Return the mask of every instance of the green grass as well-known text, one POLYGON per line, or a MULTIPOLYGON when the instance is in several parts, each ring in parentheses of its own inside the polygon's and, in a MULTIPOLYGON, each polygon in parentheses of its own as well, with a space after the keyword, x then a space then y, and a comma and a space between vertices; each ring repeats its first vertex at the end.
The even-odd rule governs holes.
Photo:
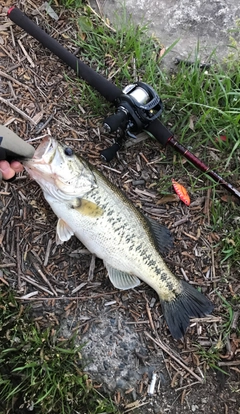
MULTIPOLYGON (((146 28, 142 29, 131 24, 124 13, 120 26, 114 36, 111 32, 111 42, 106 41, 108 46, 106 52, 116 59, 114 67, 120 69, 115 80, 119 86, 135 80, 133 74, 140 80, 145 82, 152 86, 162 98, 165 108, 162 118, 164 125, 170 125, 179 142, 200 158, 224 179, 237 187, 240 171, 240 138, 239 134, 240 114, 240 68, 239 64, 240 48, 234 38, 240 31, 240 24, 230 38, 231 54, 223 63, 214 64, 207 70, 199 70, 199 61, 195 56, 191 57, 194 64, 190 67, 183 64, 179 65, 174 72, 165 71, 162 67, 159 52, 162 46, 155 39, 147 37, 146 28), (227 141, 221 140, 224 135, 227 141), (113 47, 119 54, 114 53, 113 47)), ((206 175, 191 167, 190 163, 182 164, 183 157, 175 153, 174 175, 181 177, 186 176, 188 185, 194 194, 195 189, 204 193, 211 185, 212 189, 211 218, 211 226, 213 230, 221 230, 225 233, 220 246, 222 260, 239 264, 240 254, 240 231, 239 226, 234 225, 239 215, 236 203, 222 201, 218 195, 219 185, 206 175), (198 185, 200 179, 202 184, 198 185)), ((95 43, 95 51, 97 48, 99 32, 98 28, 98 34, 91 33, 89 44, 95 43)), ((160 191, 164 191, 164 178, 159 184, 160 191)), ((169 186, 171 177, 166 178, 169 186)), ((143 145, 152 145, 151 141, 143 145)), ((211 58, 216 61, 214 53, 211 58)), ((101 63, 104 58, 100 58, 101 63)))
POLYGON ((213 336, 217 337, 217 342, 208 349, 207 349, 196 343, 197 353, 201 358, 201 361, 207 364, 207 368, 211 368, 222 372, 227 375, 231 375, 219 366, 219 362, 220 362, 225 351, 226 344, 231 338, 232 333, 238 337, 240 333, 240 326, 235 330, 232 329, 233 320, 234 316, 234 308, 237 310, 240 298, 237 294, 233 296, 230 300, 226 300, 217 290, 217 294, 220 300, 223 309, 222 316, 223 321, 220 328, 219 333, 213 332, 213 336))
MULTIPOLYGON (((195 59, 193 66, 189 68, 182 63, 173 74, 162 70, 159 54, 161 47, 160 43, 147 35, 147 28, 134 25, 124 12, 114 32, 106 26, 95 16, 91 15, 88 6, 84 7, 78 20, 79 34, 77 44, 81 50, 81 58, 98 72, 109 78, 122 88, 127 84, 139 80, 146 82, 154 88, 163 99, 165 106, 163 121, 172 123, 172 129, 178 136, 179 141, 186 145, 191 144, 193 151, 207 145, 228 155, 222 160, 223 168, 227 169, 232 160, 236 161, 235 156, 240 144, 238 127, 240 119, 240 70, 237 61, 233 59, 224 65, 215 65, 207 71, 199 70, 199 61, 195 59), (223 143, 219 137, 226 134, 227 141, 223 143), (194 130, 189 127, 192 118, 194 130)), ((91 93, 89 87, 84 82, 79 80, 83 91, 81 104, 89 106, 92 116, 105 114, 107 103, 95 93, 91 93)), ((227 170, 224 175, 228 175, 227 170)))
POLYGON ((83 6, 84 2, 85 3, 87 2, 83 0, 60 0, 59 3, 61 5, 65 7, 66 8, 73 9, 77 9, 83 6))
MULTIPOLYGON (((156 58, 156 54, 161 50, 161 44, 148 37, 146 27, 138 26, 134 25, 123 10, 124 13, 116 28, 112 30, 93 14, 86 4, 81 10, 81 14, 77 19, 79 34, 77 40, 75 40, 76 46, 80 48, 80 55, 82 60, 91 67, 113 82, 121 88, 141 78, 144 81, 153 85, 158 69, 159 62, 156 58)), ((112 111, 112 107, 95 91, 91 88, 83 81, 79 78, 78 82, 81 93, 81 105, 88 110, 88 117, 93 117, 106 116, 108 111, 112 111)), ((69 81, 75 88, 76 80, 69 81)))
POLYGON ((221 368, 217 363, 221 360, 221 356, 220 356, 222 348, 222 344, 220 344, 220 342, 216 346, 212 346, 207 350, 203 347, 197 345, 197 354, 201 357, 201 361, 205 363, 206 365, 206 369, 218 370, 226 375, 230 375, 228 373, 221 368), (220 345, 221 349, 218 349, 220 345))
MULTIPOLYGON (((147 36, 147 28, 134 25, 124 11, 117 24, 115 32, 110 29, 99 19, 91 14, 90 9, 85 5, 78 20, 79 32, 77 43, 81 50, 81 57, 88 64, 106 77, 110 77, 121 89, 127 84, 139 80, 146 82, 153 87, 162 98, 165 108, 162 118, 163 123, 170 126, 180 142, 226 180, 231 183, 237 183, 240 171, 239 159, 240 145, 239 129, 240 117, 240 82, 239 49, 234 37, 240 30, 239 26, 230 38, 231 54, 224 62, 215 64, 209 70, 199 70, 199 61, 195 56, 191 58, 194 64, 190 67, 181 63, 173 73, 162 69, 160 53, 161 45, 155 38, 147 36), (221 140, 224 135, 226 140, 221 140)), ((187 185, 193 194, 197 190, 204 194, 210 186, 212 187, 211 202, 211 230, 216 231, 220 230, 225 234, 220 244, 221 259, 230 263, 239 263, 239 250, 240 230, 233 225, 238 216, 236 203, 223 201, 218 197, 219 185, 203 173, 199 172, 188 163, 182 164, 182 156, 175 153, 174 178, 185 176, 187 185)), ((87 85, 79 79, 79 87, 82 92, 81 104, 87 111, 87 117, 97 118, 97 122, 115 109, 87 85)), ((171 186, 171 176, 162 179, 159 183, 159 191, 164 195, 171 186)), ((148 141, 142 145, 151 146, 152 142, 148 141)), ((211 60, 217 61, 213 53, 211 60)), ((162 163, 170 163, 168 158, 162 163)))
POLYGON ((0 291, 0 408, 9 413, 17 413, 20 407, 38 413, 59 413, 64 414, 78 412, 89 414, 108 413, 116 413, 113 403, 109 399, 102 396, 94 387, 87 375, 83 373, 83 362, 81 358, 81 347, 76 347, 74 337, 67 340, 62 339, 53 327, 41 330, 31 318, 26 310, 14 300, 13 295, 5 288, 0 291))
POLYGON ((221 244, 223 257, 222 262, 230 261, 236 263, 240 264, 240 245, 239 228, 238 227, 234 228, 233 228, 231 232, 224 238, 223 239, 221 244))

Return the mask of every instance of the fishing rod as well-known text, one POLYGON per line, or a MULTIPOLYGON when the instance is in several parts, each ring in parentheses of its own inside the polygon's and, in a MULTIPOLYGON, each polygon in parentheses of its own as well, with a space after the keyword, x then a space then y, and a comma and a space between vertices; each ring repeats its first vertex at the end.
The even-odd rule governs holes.
POLYGON ((7 12, 8 17, 15 23, 33 37, 75 71, 76 75, 85 80, 88 84, 94 88, 108 101, 116 106, 116 112, 108 117, 103 122, 103 126, 106 132, 111 133, 116 133, 116 141, 112 146, 101 151, 101 156, 107 161, 111 161, 116 155, 121 146, 123 139, 128 137, 135 138, 136 134, 145 130, 155 137, 159 143, 163 146, 169 145, 182 155, 201 171, 205 173, 215 181, 221 185, 240 200, 240 191, 239 191, 188 150, 175 139, 172 132, 163 125, 158 118, 161 114, 163 110, 163 104, 161 99, 151 86, 143 82, 138 82, 128 85, 122 90, 80 60, 49 35, 31 20, 18 8, 13 6, 7 12))

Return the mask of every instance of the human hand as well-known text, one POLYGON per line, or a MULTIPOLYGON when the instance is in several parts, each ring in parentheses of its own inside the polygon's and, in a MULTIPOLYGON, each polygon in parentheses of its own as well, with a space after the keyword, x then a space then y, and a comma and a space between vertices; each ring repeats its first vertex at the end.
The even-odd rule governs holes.
POLYGON ((4 160, 0 161, 0 174, 1 174, 3 179, 7 181, 12 181, 15 177, 16 173, 23 171, 23 167, 21 163, 17 161, 13 161, 10 163, 4 160))

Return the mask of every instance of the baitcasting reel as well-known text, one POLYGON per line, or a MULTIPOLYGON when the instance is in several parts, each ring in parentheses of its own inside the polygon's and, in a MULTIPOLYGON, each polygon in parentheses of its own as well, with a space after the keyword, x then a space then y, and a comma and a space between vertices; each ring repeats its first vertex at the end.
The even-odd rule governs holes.
POLYGON ((117 110, 115 114, 108 117, 104 120, 103 127, 106 132, 111 133, 116 132, 116 142, 110 147, 102 151, 101 152, 101 156, 107 161, 111 161, 115 156, 121 145, 122 139, 127 137, 136 138, 135 133, 137 133, 148 127, 150 123, 159 117, 163 110, 163 104, 161 99, 152 87, 145 83, 141 82, 136 82, 138 83, 128 85, 124 88, 120 97, 116 99, 117 110))

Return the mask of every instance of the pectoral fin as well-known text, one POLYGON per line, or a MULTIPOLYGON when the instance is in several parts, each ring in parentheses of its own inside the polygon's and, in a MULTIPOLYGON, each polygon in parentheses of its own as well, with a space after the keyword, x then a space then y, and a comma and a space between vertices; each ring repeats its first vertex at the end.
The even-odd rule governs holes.
POLYGON ((117 289, 126 290, 140 285, 140 280, 135 276, 125 272, 123 272, 114 268, 110 266, 105 263, 105 265, 107 269, 109 277, 112 283, 117 289))
POLYGON ((72 208, 78 211, 83 215, 94 218, 99 217, 103 214, 103 209, 93 202, 89 201, 89 200, 77 198, 78 199, 75 199, 73 205, 72 203, 72 208))
POLYGON ((56 233, 56 244, 58 245, 63 243, 64 242, 69 240, 74 233, 70 227, 65 223, 65 221, 60 218, 59 219, 57 224, 56 233))

